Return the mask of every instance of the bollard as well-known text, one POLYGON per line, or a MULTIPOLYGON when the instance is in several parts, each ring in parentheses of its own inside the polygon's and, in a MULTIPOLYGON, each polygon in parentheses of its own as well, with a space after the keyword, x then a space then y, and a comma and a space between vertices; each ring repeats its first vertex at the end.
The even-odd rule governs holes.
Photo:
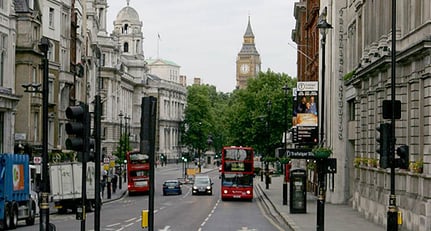
POLYGON ((399 209, 398 214, 398 223, 397 221, 398 225, 402 225, 403 224, 402 213, 399 209))
POLYGON ((148 226, 148 210, 142 210, 142 220, 141 227, 143 228, 147 228, 148 226))

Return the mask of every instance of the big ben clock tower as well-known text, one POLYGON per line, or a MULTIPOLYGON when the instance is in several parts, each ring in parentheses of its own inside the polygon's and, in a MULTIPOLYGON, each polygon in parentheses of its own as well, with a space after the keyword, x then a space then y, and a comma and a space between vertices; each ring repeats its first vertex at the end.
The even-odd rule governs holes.
POLYGON ((236 88, 242 89, 246 87, 247 79, 256 77, 260 70, 261 65, 260 56, 256 49, 254 41, 254 35, 251 28, 250 17, 249 17, 246 31, 243 37, 243 44, 241 49, 237 56, 236 65, 236 88))

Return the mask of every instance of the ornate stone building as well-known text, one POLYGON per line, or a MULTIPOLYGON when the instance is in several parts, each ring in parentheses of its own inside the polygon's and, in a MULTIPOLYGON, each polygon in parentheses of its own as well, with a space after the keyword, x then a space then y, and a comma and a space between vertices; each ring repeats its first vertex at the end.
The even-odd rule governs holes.
MULTIPOLYGON (((396 24, 396 31, 391 31, 391 1, 368 1, 350 0, 343 10, 344 20, 342 26, 345 32, 344 37, 345 57, 351 57, 345 60, 344 66, 345 73, 350 73, 345 80, 346 90, 345 100, 351 113, 348 130, 349 136, 349 145, 353 150, 353 158, 365 158, 378 159, 376 152, 377 144, 375 139, 369 139, 376 134, 376 128, 381 123, 390 121, 383 119, 382 113, 382 101, 391 99, 391 33, 396 33, 396 54, 395 99, 401 101, 401 119, 395 121, 395 135, 396 141, 395 148, 403 144, 409 145, 411 162, 424 162, 423 171, 418 174, 413 168, 409 170, 396 170, 396 184, 397 206, 402 213, 404 222, 402 228, 409 230, 431 230, 431 212, 425 208, 430 207, 431 190, 429 190, 431 169, 431 128, 430 117, 431 99, 429 94, 431 87, 431 51, 428 45, 431 41, 429 36, 431 29, 431 1, 397 1, 396 24), (378 16, 382 19, 377 23, 372 19, 378 16)), ((390 183, 388 170, 366 166, 358 166, 354 171, 355 184, 352 189, 353 199, 353 206, 376 222, 386 223, 386 215, 390 183)))
MULTIPOLYGON (((4 128, 0 135, 3 136, 2 151, 12 152, 14 144, 24 146, 26 152, 39 156, 42 134, 42 95, 38 93, 26 93, 21 85, 41 86, 43 75, 41 66, 43 55, 38 48, 41 37, 47 37, 50 43, 50 49, 48 53, 49 65, 49 117, 48 146, 49 152, 65 152, 65 140, 67 136, 65 129, 66 120, 65 111, 68 106, 83 102, 88 103, 93 113, 95 96, 100 95, 102 99, 102 155, 110 156, 117 151, 121 135, 128 134, 131 148, 139 148, 139 140, 142 96, 157 96, 159 106, 156 143, 156 153, 164 153, 171 159, 177 158, 179 129, 186 98, 185 77, 179 78, 179 65, 171 76, 167 76, 149 73, 149 67, 144 55, 142 23, 136 10, 131 7, 127 0, 127 5, 118 12, 114 25, 114 30, 110 35, 107 31, 106 22, 108 5, 106 0, 86 0, 84 6, 81 0, 64 1, 26 0, 16 0, 15 5, 17 28, 13 27, 14 21, 7 23, 9 31, 0 24, 0 33, 4 34, 0 39, 3 43, 4 49, 14 50, 14 36, 16 30, 16 54, 17 58, 15 63, 15 52, 3 52, 0 58, 5 60, 2 65, 15 65, 13 69, 0 67, 0 76, 17 76, 11 79, 7 78, 3 81, 4 91, 0 89, 0 97, 5 97, 1 118, 4 128), (15 114, 20 123, 15 126, 14 121, 15 114), (4 139, 11 136, 10 140, 4 139)), ((11 9, 12 1, 6 1, 5 10, 11 9)))
POLYGON ((247 27, 245 33, 243 37, 243 44, 241 49, 237 56, 236 65, 236 83, 237 81, 236 87, 240 89, 245 88, 247 84, 247 79, 256 77, 260 71, 261 65, 260 56, 256 48, 254 40, 255 36, 254 35, 251 27, 250 18, 249 18, 247 27))
POLYGON ((397 1, 396 14, 396 31, 391 30, 391 0, 373 1, 357 0, 337 1, 321 0, 320 9, 327 8, 327 20, 334 28, 328 32, 326 39, 326 62, 319 65, 326 65, 326 80, 325 87, 327 94, 325 99, 326 117, 325 121, 326 140, 325 145, 331 147, 337 160, 337 173, 334 181, 335 191, 327 191, 327 201, 335 203, 349 203, 369 220, 386 225, 390 191, 391 186, 389 169, 384 169, 375 164, 379 160, 376 128, 382 123, 387 123, 391 120, 383 119, 382 100, 391 100, 391 35, 396 32, 396 58, 395 99, 401 101, 401 118, 395 121, 395 149, 403 144, 409 145, 411 167, 423 162, 420 174, 416 167, 405 170, 396 168, 395 175, 396 204, 403 217, 402 230, 431 230, 431 214, 429 210, 431 193, 430 187, 431 159, 431 128, 430 117, 431 99, 429 95, 431 87, 431 51, 429 47, 431 26, 431 1, 397 1))
MULTIPOLYGON (((0 153, 9 152, 14 152, 14 142, 15 134, 14 129, 16 125, 15 121, 16 115, 16 109, 18 101, 20 98, 19 92, 16 92, 15 85, 15 49, 16 45, 15 41, 17 34, 17 21, 15 16, 16 10, 11 6, 13 5, 12 1, 3 1, 0 7, 0 14, 2 19, 0 23, 0 153)), ((18 134, 16 138, 20 139, 24 139, 23 134, 18 134)))
POLYGON ((16 119, 21 122, 15 125, 15 145, 20 147, 25 146, 25 153, 40 153, 40 149, 42 141, 42 101, 41 86, 43 78, 43 70, 41 67, 43 55, 38 46, 42 37, 46 37, 49 41, 48 62, 49 60, 48 80, 49 91, 48 104, 48 148, 50 151, 62 149, 62 143, 64 144, 65 137, 64 126, 65 110, 69 104, 70 89, 74 82, 74 77, 71 58, 71 16, 72 2, 68 2, 64 4, 60 1, 20 1, 15 1, 15 7, 17 22, 16 30, 17 30, 15 54, 17 58, 15 64, 16 71, 14 87, 18 94, 22 96, 16 108, 17 114, 16 119), (37 89, 29 85, 38 86, 37 89), (27 92, 36 90, 40 92, 27 92), (22 87, 26 84, 26 88, 22 87))
POLYGON ((101 48, 102 61, 100 78, 103 86, 101 92, 104 97, 102 123, 103 132, 102 153, 109 156, 116 150, 121 134, 125 134, 126 126, 132 148, 139 148, 139 141, 142 97, 149 96, 155 96, 158 102, 156 136, 156 160, 162 153, 170 160, 177 159, 179 150, 179 128, 186 102, 186 88, 181 83, 179 75, 180 67, 171 61, 145 60, 143 49, 143 36, 142 23, 136 10, 128 4, 118 12, 114 25, 114 30, 109 37, 99 32, 98 41, 101 48), (124 130, 120 131, 121 125, 124 130), (121 113, 125 118, 120 117, 121 113))
POLYGON ((179 75, 180 70, 180 66, 173 62, 159 58, 153 60, 151 59, 147 60, 149 72, 148 86, 149 84, 148 94, 158 98, 158 125, 156 144, 157 149, 156 152, 158 158, 163 154, 168 160, 172 161, 181 158, 180 135, 180 125, 183 120, 184 111, 186 104, 186 90, 179 75))

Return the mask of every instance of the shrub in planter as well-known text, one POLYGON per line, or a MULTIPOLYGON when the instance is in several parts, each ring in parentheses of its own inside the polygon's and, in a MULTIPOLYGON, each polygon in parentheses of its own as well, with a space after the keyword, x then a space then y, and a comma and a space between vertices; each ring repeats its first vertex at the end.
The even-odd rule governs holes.
POLYGON ((331 149, 327 147, 323 147, 317 146, 319 147, 315 147, 312 151, 315 157, 318 158, 328 158, 332 153, 332 149, 331 149))

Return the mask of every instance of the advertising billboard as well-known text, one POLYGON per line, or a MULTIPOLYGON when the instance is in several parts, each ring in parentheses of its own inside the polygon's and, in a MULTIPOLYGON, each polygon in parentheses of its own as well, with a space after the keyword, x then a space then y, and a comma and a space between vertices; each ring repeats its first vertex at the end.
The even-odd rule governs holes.
POLYGON ((293 122, 292 120, 293 128, 293 143, 318 143, 318 88, 318 81, 308 81, 306 82, 298 82, 297 87, 293 92, 293 96, 294 100, 293 105, 293 122))

